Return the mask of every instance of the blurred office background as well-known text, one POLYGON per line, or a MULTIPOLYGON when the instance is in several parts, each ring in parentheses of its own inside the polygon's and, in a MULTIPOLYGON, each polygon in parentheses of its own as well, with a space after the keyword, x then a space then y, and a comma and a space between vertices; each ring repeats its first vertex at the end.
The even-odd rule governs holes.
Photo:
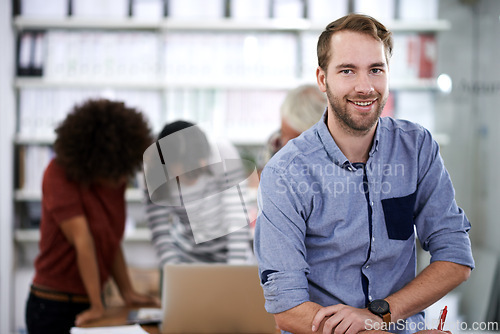
MULTIPOLYGON (((0 162, 0 333, 24 333, 24 304, 33 271, 32 264, 37 252, 41 175, 52 154, 53 129, 74 104, 90 97, 103 97, 119 100, 144 111, 156 133, 167 122, 182 118, 197 123, 213 137, 223 137, 232 141, 246 159, 254 159, 270 134, 280 127, 279 107, 287 91, 301 84, 315 82, 316 55, 315 50, 317 38, 326 24, 351 11, 362 12, 378 18, 394 32, 395 48, 391 66, 391 95, 384 114, 417 122, 430 129, 440 145, 442 155, 455 186, 457 203, 465 210, 472 224, 471 234, 477 266, 468 282, 428 310, 430 321, 437 316, 441 307, 447 303, 451 318, 468 323, 483 322, 483 331, 497 331, 500 314, 500 225, 497 218, 500 182, 496 166, 500 163, 500 1, 493 0, 72 0, 0 0, 0 162)), ((126 256, 137 283, 144 291, 157 287, 156 256, 149 242, 149 232, 144 224, 140 176, 127 192, 129 207, 125 245, 126 256)), ((419 269, 428 264, 428 257, 422 253, 419 269)))

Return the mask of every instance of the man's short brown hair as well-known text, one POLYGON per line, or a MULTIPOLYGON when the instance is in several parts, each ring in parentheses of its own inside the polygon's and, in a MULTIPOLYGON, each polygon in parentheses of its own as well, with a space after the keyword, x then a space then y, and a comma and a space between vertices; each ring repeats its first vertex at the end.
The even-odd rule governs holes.
POLYGON ((328 24, 325 29, 321 34, 318 40, 317 48, 318 64, 326 73, 331 54, 331 36, 337 32, 346 30, 366 34, 385 44, 384 45, 387 64, 392 54, 393 43, 392 34, 385 26, 375 19, 366 15, 351 13, 328 24))

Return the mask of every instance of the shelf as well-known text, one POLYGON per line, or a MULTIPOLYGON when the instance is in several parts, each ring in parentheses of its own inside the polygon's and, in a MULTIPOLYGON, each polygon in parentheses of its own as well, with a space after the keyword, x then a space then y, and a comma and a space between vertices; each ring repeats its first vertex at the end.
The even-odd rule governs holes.
POLYGON ((20 145, 51 145, 54 143, 55 139, 55 135, 25 135, 17 133, 14 140, 14 143, 20 145))
POLYGON ((439 32, 446 31, 451 29, 451 22, 444 20, 422 21, 408 21, 395 21, 386 25, 391 31, 396 32, 439 32))
POLYGON ((120 19, 112 18, 106 19, 84 18, 76 18, 72 17, 64 18, 31 18, 16 16, 13 21, 15 27, 20 30, 27 29, 113 29, 146 30, 158 30, 161 26, 161 22, 152 20, 142 20, 127 18, 120 19))
MULTIPOLYGON (((151 242, 151 233, 149 229, 145 228, 138 228, 133 230, 125 230, 125 234, 124 239, 125 242, 151 242)), ((35 243, 39 242, 40 238, 40 231, 37 229, 16 229, 14 235, 15 241, 22 243, 35 243)))
POLYGON ((122 89, 136 89, 159 90, 165 88, 165 83, 155 80, 138 80, 130 81, 117 79, 115 80, 97 80, 92 78, 86 79, 82 78, 77 80, 71 79, 49 79, 41 77, 27 77, 25 78, 19 77, 15 79, 14 84, 16 88, 69 88, 88 87, 122 89))
MULTIPOLYGON (((115 29, 142 30, 185 30, 240 31, 290 31, 294 32, 307 31, 322 31, 327 24, 316 24, 306 19, 271 19, 249 20, 219 19, 207 20, 194 20, 174 19, 170 18, 161 20, 143 20, 131 18, 116 19, 116 18, 103 19, 77 18, 73 17, 48 19, 49 18, 28 18, 19 16, 14 18, 14 26, 18 29, 115 29)), ((440 20, 434 20, 430 21, 393 21, 386 24, 388 28, 394 32, 435 32, 448 30, 452 27, 448 21, 440 20)))
POLYGON ((168 30, 202 30, 235 31, 305 31, 311 29, 311 24, 309 20, 303 19, 261 19, 251 20, 217 19, 200 21, 176 19, 166 19, 161 22, 161 28, 168 30))
POLYGON ((285 79, 267 80, 243 79, 238 81, 234 80, 200 79, 181 79, 161 80, 155 79, 140 81, 130 81, 117 79, 113 80, 79 79, 60 79, 38 78, 25 78, 17 77, 14 84, 16 88, 77 88, 81 87, 100 88, 125 89, 138 89, 161 90, 170 88, 175 89, 216 89, 235 90, 239 89, 256 90, 292 89, 305 82, 297 79, 285 79))
MULTIPOLYGON (((154 90, 175 89, 214 89, 235 90, 239 89, 252 90, 287 90, 292 89, 302 84, 316 84, 312 81, 303 79, 287 79, 265 80, 243 79, 238 81, 234 80, 192 79, 166 80, 135 81, 112 80, 78 79, 79 80, 61 79, 35 78, 21 78, 17 77, 14 84, 16 88, 65 88, 94 87, 118 89, 150 89, 154 90)), ((397 90, 433 90, 437 89, 437 84, 436 79, 395 79, 390 81, 390 88, 397 90)))
MULTIPOLYGON (((13 142, 18 145, 52 145, 55 139, 55 135, 33 135, 17 134, 13 142)), ((241 146, 264 146, 266 141, 255 137, 250 138, 235 138, 229 139, 234 145, 241 146)), ((33 195, 28 195, 32 192, 28 192, 26 196, 24 191, 17 191, 23 193, 19 195, 22 199, 27 196, 32 199, 33 195)), ((40 198, 40 194, 32 194, 36 196, 34 197, 40 198)), ((129 190, 132 192, 134 190, 129 190)))
MULTIPOLYGON (((23 190, 16 190, 14 194, 15 201, 40 201, 42 197, 41 191, 23 190)), ((125 197, 128 202, 139 202, 139 203, 143 201, 143 191, 140 189, 127 189, 126 192, 125 197)))

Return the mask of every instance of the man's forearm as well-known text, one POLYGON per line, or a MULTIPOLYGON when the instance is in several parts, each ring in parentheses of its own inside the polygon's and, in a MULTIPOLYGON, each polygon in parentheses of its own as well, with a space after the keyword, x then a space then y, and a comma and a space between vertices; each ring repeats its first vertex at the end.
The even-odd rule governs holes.
POLYGON ((400 319, 405 319, 423 310, 440 299, 463 282, 469 277, 471 269, 469 267, 450 262, 440 261, 436 261, 427 266, 417 277, 400 290, 393 294, 385 298, 389 303, 391 310, 391 315, 392 321, 396 321, 400 319))
POLYGON ((274 315, 277 326, 281 329, 295 334, 312 333, 312 321, 318 310, 322 308, 322 306, 318 304, 311 302, 305 302, 293 308, 283 312, 274 315))

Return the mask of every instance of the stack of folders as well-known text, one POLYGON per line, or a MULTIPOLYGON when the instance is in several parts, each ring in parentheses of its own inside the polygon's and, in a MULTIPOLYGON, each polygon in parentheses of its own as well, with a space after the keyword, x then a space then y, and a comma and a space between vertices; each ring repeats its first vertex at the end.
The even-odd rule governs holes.
POLYGON ((396 97, 397 108, 394 115, 398 118, 410 120, 423 126, 432 133, 435 129, 435 108, 434 93, 431 91, 412 91, 400 90, 395 93, 396 97))
POLYGON ((242 90, 238 89, 224 90, 210 89, 206 90, 186 89, 168 89, 166 95, 166 113, 168 122, 183 119, 197 123, 208 133, 217 137, 224 137, 234 142, 247 142, 264 143, 269 135, 280 126, 280 106, 286 96, 286 90, 242 90))
POLYGON ((394 46, 393 55, 391 58, 391 74, 393 79, 398 80, 410 80, 422 78, 432 78, 435 74, 435 66, 437 59, 437 45, 435 36, 426 34, 398 34, 394 36, 394 46))
POLYGON ((16 15, 20 15, 29 18, 43 18, 58 19, 70 16, 78 18, 111 18, 118 19, 132 16, 130 17, 141 19, 159 19, 165 16, 168 0, 52 0, 48 1, 44 0, 14 0, 14 11, 16 15))
POLYGON ((243 90, 235 90, 228 92, 227 99, 226 131, 227 137, 237 141, 246 141, 250 139, 256 142, 264 143, 272 133, 280 128, 280 107, 286 95, 286 90, 251 91, 243 90))
MULTIPOLYGON (((436 20, 438 16, 438 0, 423 0, 419 1, 407 0, 379 0, 375 1, 371 0, 353 0, 353 6, 355 12, 367 14, 381 20, 385 25, 396 19, 400 20, 419 21, 423 21, 436 20)), ((309 0, 313 2, 318 0, 309 0)))
POLYGON ((21 89, 19 95, 19 125, 18 134, 21 138, 49 140, 54 139, 54 130, 72 109, 75 104, 80 104, 90 98, 106 98, 117 101, 123 101, 127 106, 135 108, 144 113, 154 133, 158 133, 166 122, 182 119, 197 123, 207 132, 233 140, 241 141, 245 138, 250 138, 255 142, 264 142, 269 134, 279 127, 280 122, 279 115, 280 106, 286 95, 286 89, 266 89, 262 90, 232 89, 228 90, 223 89, 170 88, 165 90, 164 96, 161 91, 153 90, 112 89, 50 88, 27 87, 21 89))
POLYGON ((24 31, 19 34, 18 39, 17 76, 42 76, 43 72, 44 38, 44 31, 24 31))
POLYGON ((172 32, 164 37, 163 44, 166 68, 165 73, 167 80, 186 79, 212 79, 226 80, 230 79, 245 80, 284 80, 296 78, 297 65, 297 42, 296 37, 293 33, 277 32, 264 33, 260 32, 252 33, 230 32, 219 33, 207 32, 172 32))
POLYGON ((401 20, 416 21, 432 21, 438 19, 438 14, 439 0, 422 0, 418 1, 410 0, 395 0, 398 1, 397 5, 396 18, 401 20))
POLYGON ((157 79, 160 71, 159 58, 159 36, 153 32, 128 32, 100 31, 70 31, 55 30, 47 32, 47 52, 45 77, 50 78, 66 79, 121 80, 142 81, 146 82, 157 79))
POLYGON ((227 32, 223 33, 203 32, 174 32, 165 35, 164 40, 160 41, 161 37, 153 32, 70 31, 54 30, 45 33, 39 32, 25 32, 20 36, 19 61, 20 69, 43 68, 44 77, 51 79, 84 79, 127 80, 145 82, 160 79, 162 71, 160 55, 163 48, 165 69, 164 76, 169 80, 210 79, 217 78, 224 80, 235 78, 253 80, 283 80, 292 79, 297 76, 297 37, 292 33, 279 32, 255 33, 227 32), (42 49, 46 45, 46 52, 42 49))
POLYGON ((48 1, 44 0, 13 0, 14 11, 15 15, 20 15, 27 18, 41 18, 60 19, 66 17, 69 13, 69 0, 52 0, 48 1))
POLYGON ((122 101, 129 107, 135 108, 142 112, 148 120, 151 126, 155 132, 161 129, 163 120, 161 111, 162 103, 162 97, 160 92, 152 90, 127 90, 123 89, 115 90, 108 89, 102 90, 98 89, 64 88, 59 89, 47 88, 28 87, 20 89, 19 98, 19 126, 18 135, 23 138, 52 140, 54 136, 54 130, 72 109, 74 105, 83 103, 87 99, 105 98, 116 101, 122 101))
POLYGON ((19 146, 18 173, 17 189, 23 190, 30 193, 36 193, 40 192, 44 170, 54 155, 53 150, 50 146, 31 145, 19 146))
MULTIPOLYGON (((317 22, 327 22, 347 14, 350 0, 218 0, 74 0, 14 0, 14 12, 18 15, 29 17, 61 18, 67 16, 91 18, 120 18, 131 17, 141 19, 160 19, 164 17, 179 19, 219 19, 227 17, 240 20, 273 18, 284 19, 296 19, 307 18, 317 22)), ((407 20, 436 20, 438 16, 438 0, 422 0, 418 1, 410 0, 353 0, 353 7, 355 12, 366 13, 386 22, 396 19, 407 20)))

